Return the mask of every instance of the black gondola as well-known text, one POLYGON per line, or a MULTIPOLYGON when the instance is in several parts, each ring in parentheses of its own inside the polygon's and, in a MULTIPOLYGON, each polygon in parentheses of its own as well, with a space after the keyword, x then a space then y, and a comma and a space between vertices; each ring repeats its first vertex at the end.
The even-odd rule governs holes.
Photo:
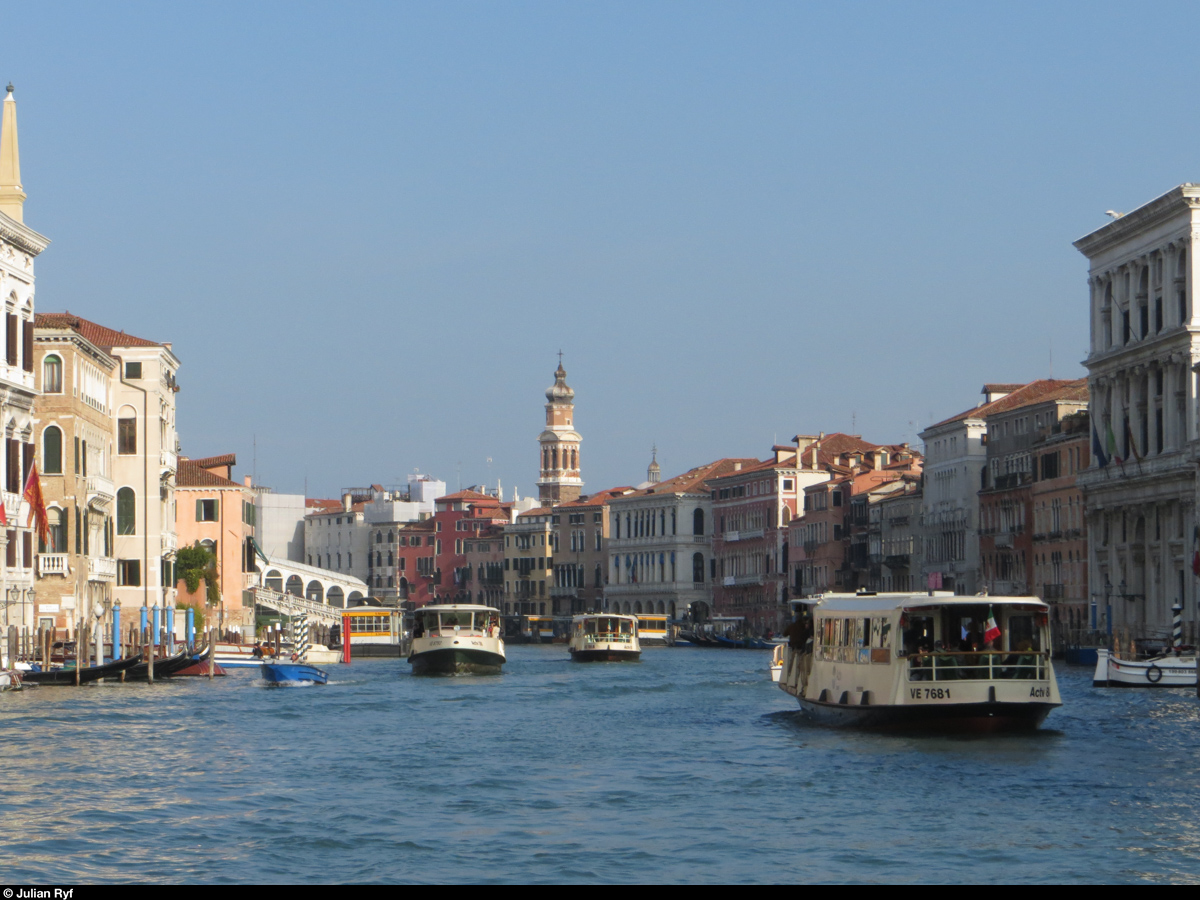
MULTIPOLYGON (((79 683, 83 684, 109 677, 115 677, 138 664, 141 659, 140 655, 117 660, 104 665, 87 667, 79 670, 79 683)), ((39 672, 25 671, 20 672, 21 679, 24 684, 47 685, 74 685, 76 681, 76 669, 72 667, 39 672)))
MULTIPOLYGON (((155 659, 154 673, 155 679, 167 678, 195 663, 195 654, 186 650, 171 657, 155 659)), ((149 666, 147 661, 141 661, 127 670, 125 676, 125 681, 146 681, 149 677, 149 666)))

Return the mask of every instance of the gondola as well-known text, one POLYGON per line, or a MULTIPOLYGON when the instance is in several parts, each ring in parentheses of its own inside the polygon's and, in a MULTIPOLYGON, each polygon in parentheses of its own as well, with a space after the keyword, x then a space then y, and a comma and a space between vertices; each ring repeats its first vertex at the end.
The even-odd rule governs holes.
MULTIPOLYGON (((171 657, 155 659, 154 674, 155 679, 172 677, 195 662, 194 654, 185 650, 171 657)), ((125 672, 125 681, 146 681, 149 677, 149 664, 145 661, 140 661, 125 672)))
MULTIPOLYGON (((129 670, 138 664, 141 659, 140 655, 113 661, 105 665, 86 667, 78 671, 80 684, 93 682, 108 677, 118 677, 121 672, 129 670)), ((21 671, 21 679, 24 684, 45 685, 74 685, 76 681, 76 669, 74 667, 54 669, 39 672, 31 671, 21 671)))

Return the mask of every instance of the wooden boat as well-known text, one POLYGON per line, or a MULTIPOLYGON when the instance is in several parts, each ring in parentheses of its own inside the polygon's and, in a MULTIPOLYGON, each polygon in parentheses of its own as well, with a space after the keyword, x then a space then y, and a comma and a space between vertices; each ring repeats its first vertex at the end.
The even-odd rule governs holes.
POLYGON ((325 685, 329 679, 327 673, 317 667, 298 662, 296 663, 262 663, 261 668, 262 679, 272 684, 278 685, 311 683, 325 685))
POLYGON ((779 687, 797 698, 802 708, 821 723, 868 728, 987 732, 1036 729, 1061 701, 1050 657, 1049 606, 1034 597, 969 597, 946 593, 882 594, 866 593, 829 595, 798 603, 807 609, 800 614, 812 618, 814 638, 802 649, 786 648, 779 687))
MULTIPOLYGON (((185 650, 173 656, 155 659, 154 676, 156 680, 175 676, 182 670, 194 663, 195 659, 193 654, 185 650)), ((125 681, 144 681, 149 679, 149 665, 147 661, 142 660, 125 671, 125 681)))
POLYGON ((497 609, 480 605, 451 604, 427 606, 416 612, 416 620, 409 659, 413 674, 473 674, 490 675, 499 674, 506 660, 504 640, 501 636, 500 614, 497 609))
POLYGON ((769 668, 772 682, 776 683, 780 682, 783 670, 784 658, 784 651, 787 645, 781 644, 776 644, 773 649, 771 662, 769 668))
MULTIPOLYGON (((178 671, 172 673, 172 677, 209 677, 209 663, 207 659, 193 659, 190 665, 178 671)), ((225 669, 218 664, 213 663, 213 677, 222 677, 228 674, 225 669)))
MULTIPOLYGON (((79 671, 79 684, 97 681, 104 678, 117 677, 123 672, 137 665, 141 659, 140 655, 114 661, 105 665, 86 667, 79 671)), ((48 685, 74 685, 76 681, 76 669, 72 668, 60 668, 37 672, 33 671, 21 672, 21 679, 25 684, 48 685)))
POLYGON ((23 686, 20 672, 16 670, 0 670, 0 692, 21 690, 23 686))
POLYGON ((1195 688, 1197 684, 1197 656, 1193 653, 1182 655, 1165 654, 1142 660, 1124 659, 1113 656, 1108 649, 1098 649, 1096 666, 1093 678, 1093 686, 1102 687, 1176 687, 1195 688))
POLYGON ((640 658, 641 650, 638 633, 639 625, 637 617, 632 615, 588 614, 573 617, 569 651, 572 660, 581 662, 594 661, 635 661, 640 658))

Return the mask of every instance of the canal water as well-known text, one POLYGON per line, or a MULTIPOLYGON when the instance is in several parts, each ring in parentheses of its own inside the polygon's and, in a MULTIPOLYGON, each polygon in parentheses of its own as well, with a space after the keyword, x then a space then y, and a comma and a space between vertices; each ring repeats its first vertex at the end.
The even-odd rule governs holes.
POLYGON ((513 647, 502 677, 414 678, 403 660, 362 661, 334 668, 328 687, 268 688, 245 669, 222 679, 178 679, 163 684, 44 688, 0 696, 0 814, 5 882, 741 882, 820 881, 858 882, 1199 881, 1200 705, 1191 691, 1092 690, 1087 670, 1058 668, 1064 703, 1039 734, 988 738, 889 736, 840 731, 809 725, 791 699, 768 681, 766 652, 682 648, 648 650, 639 664, 571 664, 563 647, 513 647))

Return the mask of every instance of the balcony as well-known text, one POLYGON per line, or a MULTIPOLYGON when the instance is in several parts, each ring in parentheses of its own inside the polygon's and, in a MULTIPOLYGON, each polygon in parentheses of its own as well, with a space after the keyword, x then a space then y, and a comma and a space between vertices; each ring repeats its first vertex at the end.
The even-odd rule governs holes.
POLYGON ((164 552, 174 552, 177 548, 177 536, 175 532, 168 531, 162 533, 162 548, 164 552))
POLYGON ((70 571, 67 554, 37 554, 37 569, 38 577, 46 577, 51 575, 64 576, 68 575, 70 571))
POLYGON ((726 576, 723 582, 724 586, 760 585, 765 582, 765 575, 760 573, 758 574, 749 574, 730 576, 726 576))
POLYGON ((1064 599, 1065 593, 1065 588, 1063 584, 1043 584, 1042 600, 1060 600, 1064 599))
POLYGON ((89 581, 114 581, 117 573, 117 562, 115 558, 109 557, 94 557, 88 559, 88 575, 89 581))
POLYGON ((107 477, 92 475, 87 477, 86 486, 88 503, 103 507, 109 506, 115 500, 115 487, 113 482, 107 477))
POLYGON ((1014 535, 1010 532, 1006 532, 995 535, 995 547, 998 549, 1011 549, 1014 545, 1014 535))
POLYGON ((160 450, 160 467, 164 470, 174 473, 177 469, 177 454, 171 450, 160 450))

